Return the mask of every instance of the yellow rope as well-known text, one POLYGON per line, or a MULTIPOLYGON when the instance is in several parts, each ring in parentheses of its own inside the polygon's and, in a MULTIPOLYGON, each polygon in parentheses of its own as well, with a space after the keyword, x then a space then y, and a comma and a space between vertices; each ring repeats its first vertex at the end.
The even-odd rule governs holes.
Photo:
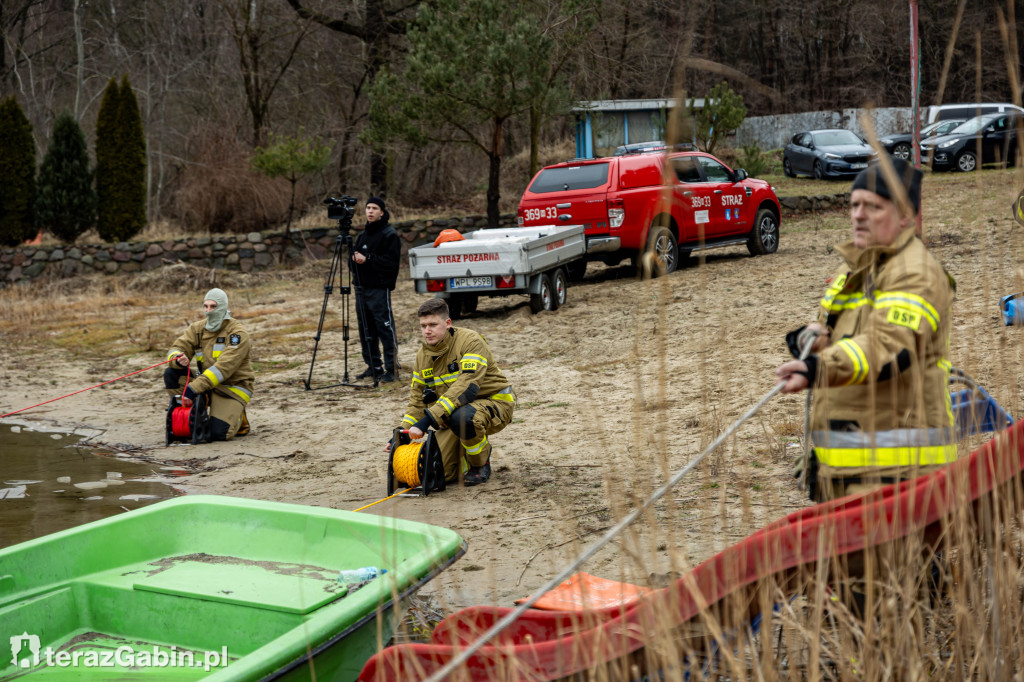
POLYGON ((405 493, 413 488, 407 488, 407 489, 376 501, 352 511, 357 512, 364 510, 377 504, 388 500, 405 493))

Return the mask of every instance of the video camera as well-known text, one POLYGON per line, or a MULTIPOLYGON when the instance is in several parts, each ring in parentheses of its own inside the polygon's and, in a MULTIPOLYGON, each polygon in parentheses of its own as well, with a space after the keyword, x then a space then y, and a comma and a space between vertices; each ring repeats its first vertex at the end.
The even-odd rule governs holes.
POLYGON ((345 195, 339 198, 333 197, 326 198, 323 202, 328 208, 328 218, 344 221, 351 221, 354 213, 354 207, 358 200, 356 197, 345 195))

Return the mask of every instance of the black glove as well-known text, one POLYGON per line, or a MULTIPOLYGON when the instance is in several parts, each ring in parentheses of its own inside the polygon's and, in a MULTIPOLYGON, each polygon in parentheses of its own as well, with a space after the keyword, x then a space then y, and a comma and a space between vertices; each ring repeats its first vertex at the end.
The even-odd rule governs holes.
POLYGON ((194 401, 197 401, 198 395, 193 389, 191 385, 190 385, 185 388, 183 395, 184 398, 194 401))
POLYGON ((425 433, 430 427, 437 428, 437 425, 433 418, 429 412, 425 412, 424 416, 417 421, 412 428, 416 428, 425 433))

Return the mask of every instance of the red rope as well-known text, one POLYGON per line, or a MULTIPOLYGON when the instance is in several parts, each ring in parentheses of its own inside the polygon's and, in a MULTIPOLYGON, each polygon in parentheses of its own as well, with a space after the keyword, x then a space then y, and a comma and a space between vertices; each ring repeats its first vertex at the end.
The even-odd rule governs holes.
POLYGON ((0 419, 22 412, 65 398, 96 388, 103 386, 108 384, 163 365, 173 360, 173 358, 161 362, 151 366, 96 385, 73 392, 66 395, 39 403, 34 405, 10 412, 6 414, 0 415, 0 419))

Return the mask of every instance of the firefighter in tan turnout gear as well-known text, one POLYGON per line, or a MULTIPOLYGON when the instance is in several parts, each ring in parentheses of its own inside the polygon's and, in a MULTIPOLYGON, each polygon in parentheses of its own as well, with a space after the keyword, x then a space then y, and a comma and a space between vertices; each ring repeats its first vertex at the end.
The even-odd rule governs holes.
POLYGON ((200 395, 209 393, 210 440, 226 440, 249 433, 249 426, 245 411, 252 395, 254 375, 251 365, 249 334, 238 321, 230 317, 227 294, 217 287, 206 293, 203 306, 205 318, 190 325, 173 344, 167 356, 172 361, 164 373, 164 385, 172 394, 180 393, 185 384, 190 360, 195 357, 198 367, 197 374, 189 379, 182 404, 187 407, 200 395))
POLYGON ((490 457, 492 449, 488 436, 500 431, 511 421, 514 409, 514 397, 510 384, 495 362, 488 345, 481 335, 471 330, 452 326, 447 305, 443 299, 435 298, 423 303, 418 311, 423 343, 417 354, 410 391, 410 400, 401 425, 414 440, 420 438, 429 426, 433 428, 443 459, 446 481, 456 481, 462 472, 464 485, 471 486, 485 482, 491 475, 490 457))
POLYGON ((837 247, 846 262, 832 278, 821 302, 817 322, 789 333, 787 341, 794 356, 813 339, 812 353, 806 361, 790 360, 775 371, 787 394, 809 387, 813 388, 810 435, 813 451, 806 472, 812 499, 823 501, 926 474, 957 459, 957 450, 948 381, 951 367, 948 357, 954 282, 914 232, 920 201, 921 172, 895 158, 888 170, 880 163, 860 173, 853 183, 850 199, 853 239, 837 247))

